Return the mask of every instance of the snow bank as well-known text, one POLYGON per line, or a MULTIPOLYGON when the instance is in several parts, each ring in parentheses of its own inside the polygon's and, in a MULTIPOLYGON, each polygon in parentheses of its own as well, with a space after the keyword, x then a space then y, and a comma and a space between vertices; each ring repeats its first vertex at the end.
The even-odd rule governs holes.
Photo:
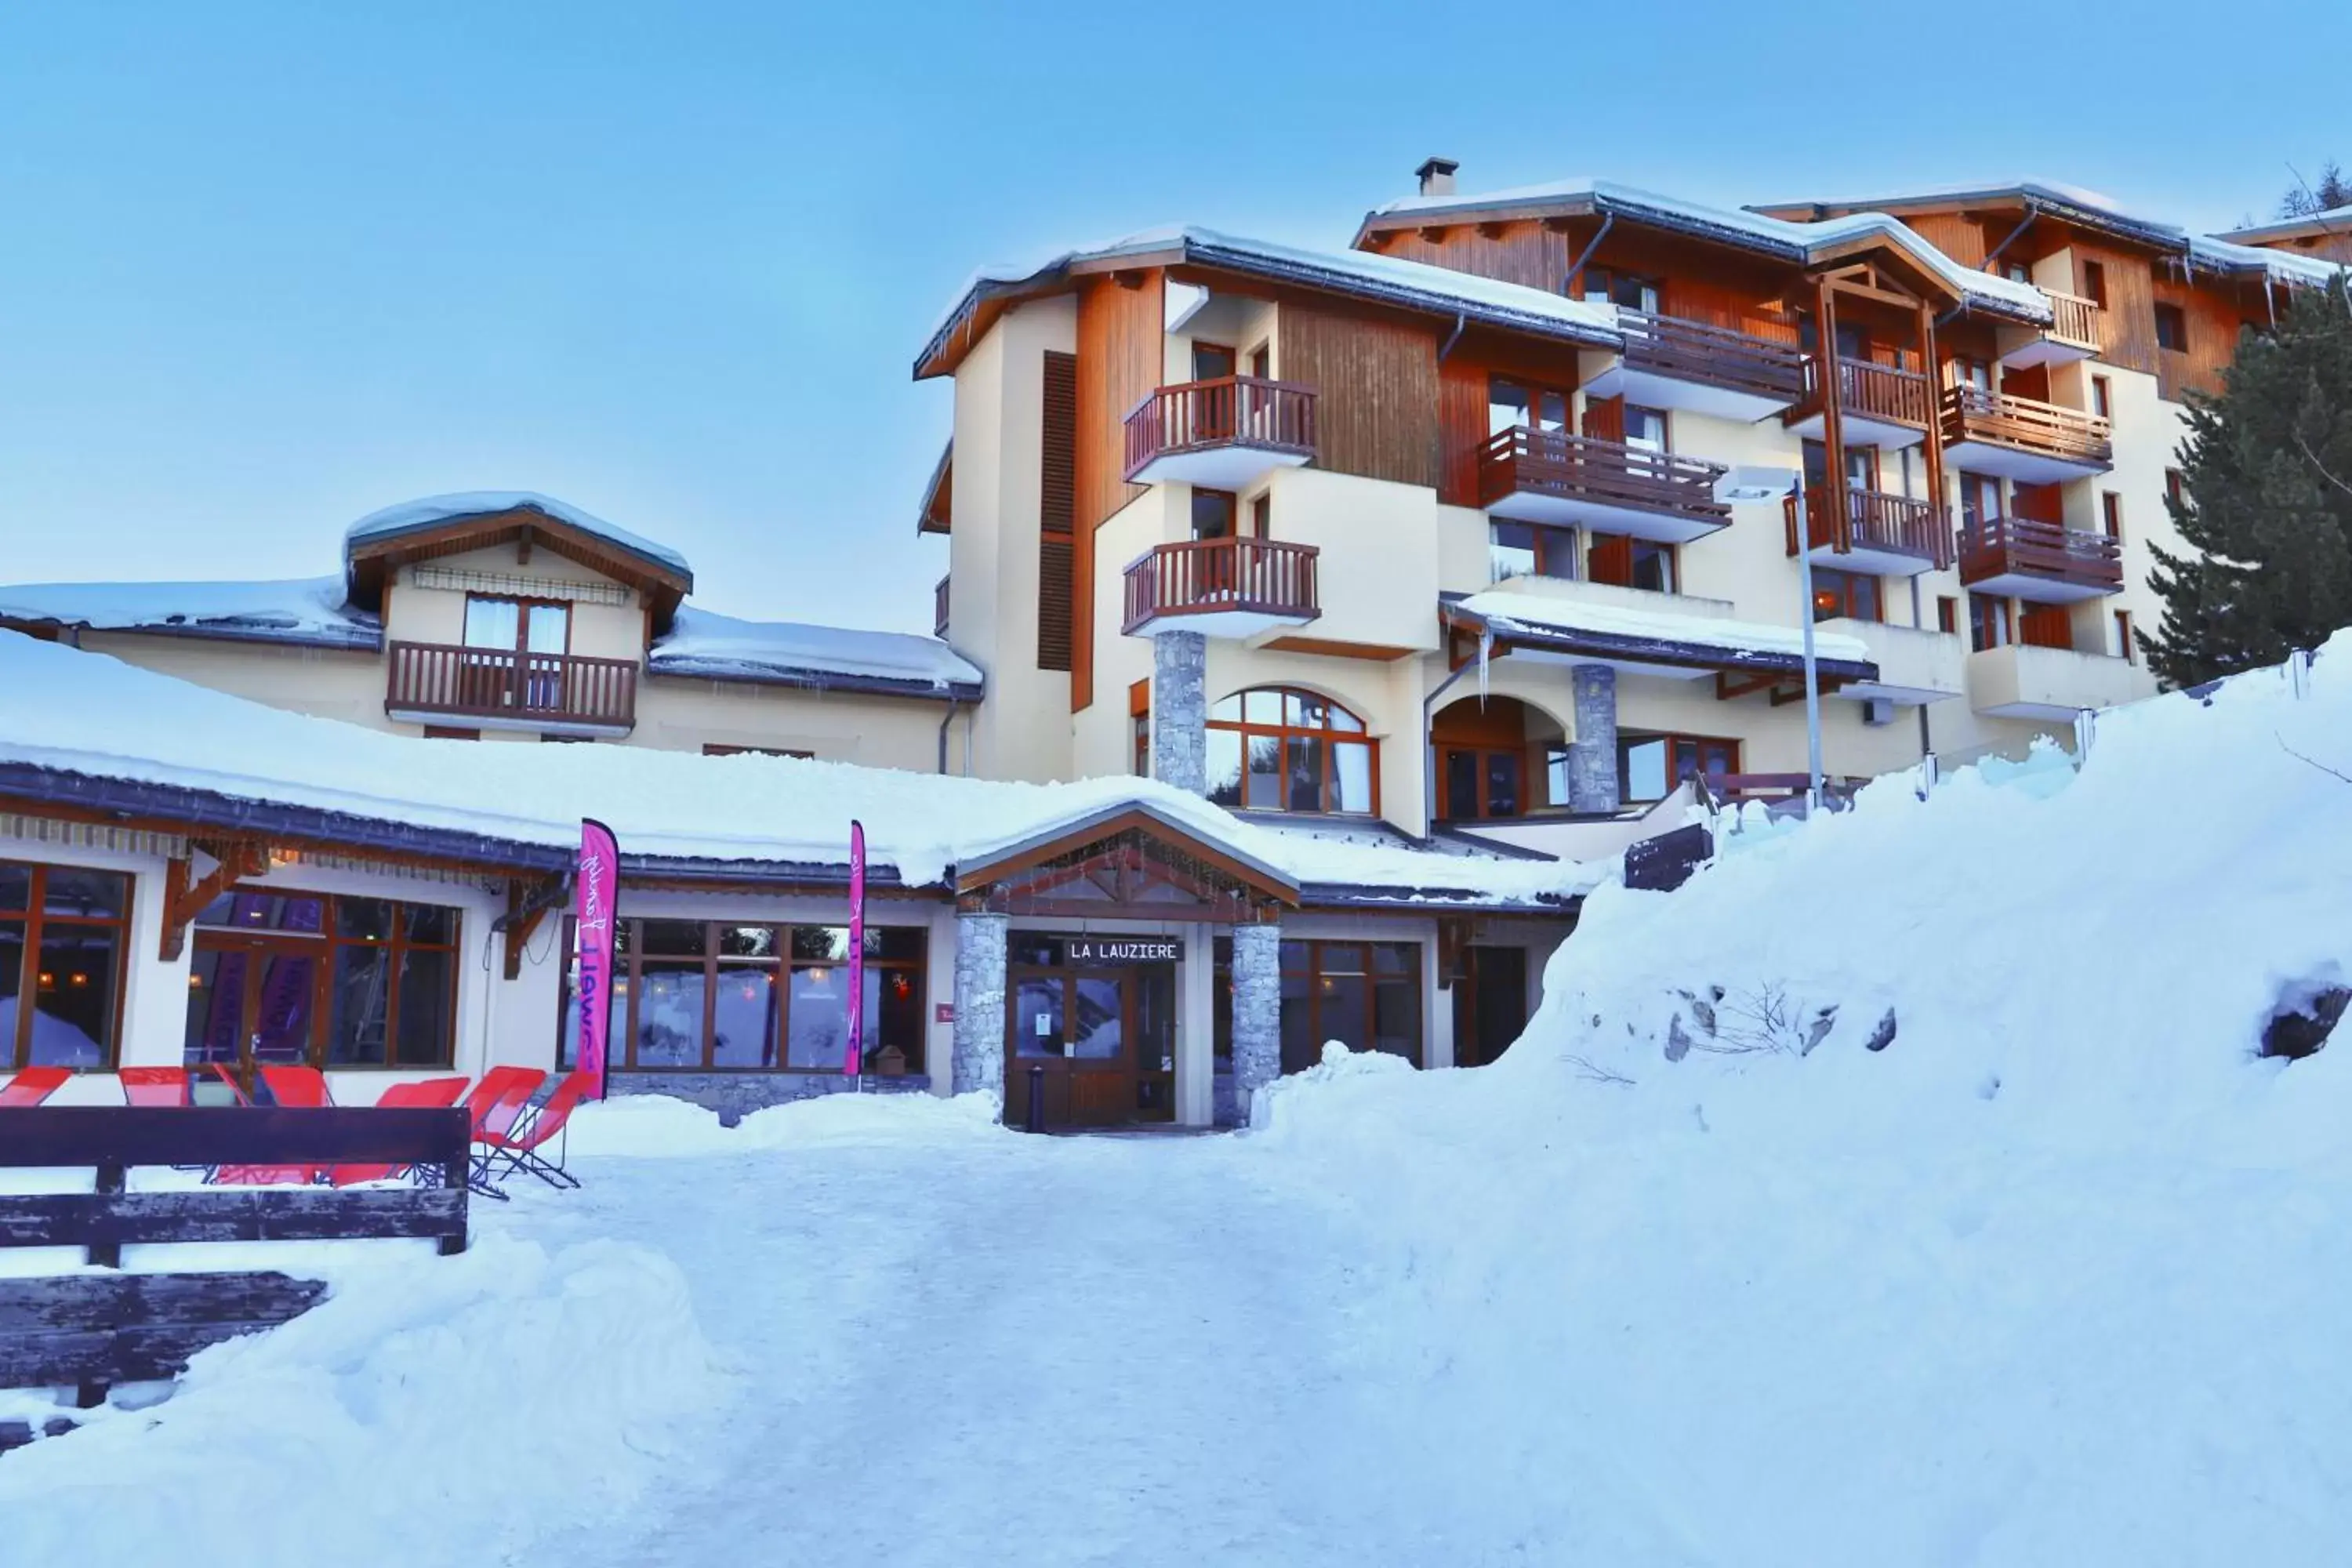
POLYGON ((600 1241, 551 1251, 490 1235, 463 1256, 343 1271, 327 1301, 280 1329, 203 1352, 171 1400, 143 1410, 101 1409, 82 1428, 0 1458, 0 1562, 32 1563, 220 1563, 247 1568, 489 1563, 541 1531, 622 1517, 667 1477, 666 1462, 694 1420, 729 1397, 674 1264, 646 1249, 600 1241))
POLYGON ((960 1142, 1002 1131, 994 1120, 1001 1097, 970 1093, 950 1099, 925 1093, 832 1093, 760 1110, 731 1129, 721 1125, 717 1112, 680 1100, 658 1095, 628 1095, 585 1106, 575 1114, 569 1128, 572 1153, 593 1158, 676 1158, 755 1152, 780 1148, 868 1142, 898 1145, 960 1142))
POLYGON ((1358 1332, 1365 1365, 1420 1369, 1432 1486, 1470 1496, 1528 1561, 1776 1564, 2315 1562, 2339 1557, 2352 1510, 2336 1447, 2352 1418, 2352 1359, 2331 1327, 2351 1289, 2352 1043, 2292 1064, 2255 1057, 2257 1035, 2282 991, 2352 970, 2342 890, 2352 884, 2352 788, 2289 752, 2352 771, 2352 634, 2318 659, 2305 699, 2277 671, 2104 715, 2082 772, 1958 777, 1922 805, 1901 782, 1865 789, 1855 808, 1724 858, 1672 895, 1601 889, 1547 972, 1545 1002, 1525 1037, 1490 1069, 1412 1076, 1338 1061, 1270 1093, 1254 1143, 1357 1224, 1369 1252, 1358 1332))

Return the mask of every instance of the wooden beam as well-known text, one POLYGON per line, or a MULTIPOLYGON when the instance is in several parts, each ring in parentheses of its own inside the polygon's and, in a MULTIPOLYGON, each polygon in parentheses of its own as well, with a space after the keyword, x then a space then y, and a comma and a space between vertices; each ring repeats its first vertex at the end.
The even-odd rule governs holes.
MULTIPOLYGON (((1851 550, 1849 504, 1847 500, 1842 417, 1842 360, 1838 350, 1834 298, 1829 279, 1823 276, 1817 283, 1817 363, 1822 378, 1823 404, 1822 440, 1826 484, 1824 504, 1834 550, 1842 553, 1851 550)), ((1812 547, 1809 518, 1799 517, 1800 547, 1809 552, 1812 547)))
POLYGON ((493 927, 504 935, 504 977, 511 982, 520 977, 522 961, 528 943, 548 913, 565 900, 570 889, 570 879, 559 876, 529 885, 518 879, 509 879, 507 891, 508 911, 493 927))
POLYGON ((1785 672, 1773 671, 1749 676, 1735 682, 1731 678, 1729 672, 1718 670, 1716 675, 1716 694, 1718 700, 1732 700, 1771 688, 1785 678, 1785 672))
POLYGON ((1957 552, 1952 531, 1947 518, 1939 384, 1940 379, 1933 311, 1924 300, 1917 308, 1922 368, 1929 379, 1930 395, 1937 399, 1930 405, 1930 426, 1925 444, 1925 475, 1930 509, 1930 524, 1936 542, 1935 563, 1939 570, 1952 567, 1957 552))
POLYGON ((518 565, 528 565, 530 562, 533 540, 532 530, 527 525, 520 530, 518 537, 518 565))
POLYGON ((197 845, 216 859, 214 868, 201 879, 192 879, 193 868, 190 858, 177 858, 168 863, 159 952, 161 962, 176 963, 185 951, 187 929, 196 916, 216 898, 243 878, 260 874, 268 866, 267 845, 253 841, 233 841, 228 843, 197 845))

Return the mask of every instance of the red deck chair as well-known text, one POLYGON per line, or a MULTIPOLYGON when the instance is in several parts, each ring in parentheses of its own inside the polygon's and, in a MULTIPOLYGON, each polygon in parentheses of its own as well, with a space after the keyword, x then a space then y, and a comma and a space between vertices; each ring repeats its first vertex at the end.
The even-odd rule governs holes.
POLYGON ((0 1108, 23 1109, 39 1106, 72 1076, 71 1069, 51 1066, 34 1066, 19 1070, 5 1087, 0 1087, 0 1108))
MULTIPOLYGON (((257 1070, 274 1102, 280 1108, 313 1109, 332 1105, 322 1073, 310 1067, 262 1067, 257 1070)), ((216 1169, 208 1180, 219 1184, 245 1185, 257 1184, 310 1184, 319 1180, 323 1168, 310 1164, 286 1165, 224 1165, 216 1169)))
POLYGON ((119 1069, 118 1075, 128 1106, 155 1108, 184 1108, 191 1104, 189 1075, 184 1067, 125 1067, 119 1069))
POLYGON ((499 1066, 485 1073, 465 1102, 472 1119, 472 1139, 475 1150, 469 1184, 479 1194, 503 1200, 506 1195, 485 1179, 488 1163, 488 1145, 509 1132, 550 1076, 542 1069, 515 1066, 499 1066))
MULTIPOLYGON (((380 1108, 447 1108, 456 1106, 467 1089, 467 1081, 463 1076, 394 1084, 385 1089, 375 1103, 380 1108)), ((389 1164, 345 1165, 333 1166, 329 1178, 336 1187, 392 1178, 413 1172, 412 1166, 389 1164)))
POLYGON ((582 1184, 564 1169, 564 1150, 568 1143, 567 1123, 573 1110, 596 1086, 595 1076, 583 1070, 566 1074, 551 1096, 511 1131, 483 1136, 488 1151, 477 1167, 477 1187, 493 1187, 507 1174, 520 1170, 559 1187, 576 1188, 582 1184), (560 1138, 558 1157, 551 1163, 539 1152, 560 1138))

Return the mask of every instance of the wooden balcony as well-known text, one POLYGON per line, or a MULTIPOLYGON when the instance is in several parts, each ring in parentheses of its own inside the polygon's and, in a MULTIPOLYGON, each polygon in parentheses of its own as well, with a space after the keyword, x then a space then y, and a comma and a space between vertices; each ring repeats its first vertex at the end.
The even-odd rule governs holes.
POLYGON ((1731 521, 1729 507, 1714 500, 1713 486, 1726 471, 1722 466, 1673 454, 1576 435, 1520 426, 1495 434, 1480 452, 1479 504, 1493 516, 1538 523, 1575 524, 1662 542, 1684 543, 1720 530, 1731 521))
MULTIPOLYGON (((1807 490, 1805 542, 1815 563, 1868 574, 1909 576, 1952 565, 1952 535, 1943 510, 1915 499, 1875 491, 1848 490, 1843 519, 1832 512, 1825 491, 1807 490)), ((1796 500, 1790 496, 1784 502, 1788 553, 1794 558, 1800 548, 1796 500)))
POLYGON ((1794 343, 1699 321, 1620 309, 1616 317, 1625 342, 1623 353, 1585 384, 1590 396, 1622 396, 1645 406, 1684 410, 1749 423, 1786 410, 1802 398, 1804 388, 1804 355, 1794 343))
POLYGON ((394 719, 414 722, 457 721, 478 727, 530 730, 558 733, 620 735, 633 729, 638 670, 635 661, 395 641, 391 646, 385 712, 394 719))
POLYGON ((1302 626, 1318 618, 1317 547, 1251 538, 1227 538, 1159 544, 1126 568, 1124 633, 1136 637, 1186 630, 1221 638, 1247 638, 1276 628, 1302 626))
MULTIPOLYGON (((1845 445, 1900 448, 1921 443, 1935 425, 1936 406, 1934 382, 1921 373, 1871 362, 1839 358, 1836 380, 1843 440, 1845 445)), ((1802 399, 1784 416, 1784 423, 1801 437, 1822 440, 1825 423, 1825 392, 1818 355, 1804 359, 1805 385, 1802 399)))
POLYGON ((1232 490, 1245 487, 1276 468, 1299 466, 1312 459, 1316 451, 1315 392, 1305 385, 1237 375, 1161 387, 1145 397, 1125 420, 1125 479, 1139 484, 1175 481, 1232 490))
POLYGON ((950 626, 950 576, 944 575, 935 584, 934 626, 934 637, 943 639, 947 637, 950 626))
POLYGON ((1965 525, 1958 538, 1958 565, 1962 584, 1973 591, 2042 603, 2071 603, 2120 592, 2125 583, 2120 543, 2105 536, 2039 521, 1998 517, 1965 525))
POLYGON ((2053 305, 2053 321, 2047 329, 2002 327, 1997 330, 2000 363, 2017 368, 2067 363, 2095 356, 2103 347, 2102 311, 2095 301, 2071 294, 2044 290, 2053 305))
POLYGON ((1946 389, 1942 402, 1941 431, 1948 466, 2032 483, 2062 482, 2106 471, 2112 467, 2111 426, 2106 418, 2045 403, 1960 384, 1946 389))

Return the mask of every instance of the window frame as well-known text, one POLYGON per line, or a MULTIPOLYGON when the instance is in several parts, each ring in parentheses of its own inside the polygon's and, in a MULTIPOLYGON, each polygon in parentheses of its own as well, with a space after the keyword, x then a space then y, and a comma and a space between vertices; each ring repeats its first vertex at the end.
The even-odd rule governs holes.
POLYGON ((2155 340, 2158 351, 2183 353, 2190 353, 2190 338, 2188 311, 2180 305, 2170 301, 2158 300, 2152 303, 2155 340), (2168 331, 2168 322, 2173 323, 2175 330, 2168 331), (2168 338, 2177 338, 2178 342, 2167 342, 2168 338))
POLYGON ((2108 301, 2105 264, 2097 259, 2084 258, 2082 262, 2082 278, 2083 296, 2102 310, 2106 308, 2108 301))
POLYGON ((480 652, 490 653, 504 651, 525 657, 535 653, 540 657, 571 657, 576 609, 572 601, 543 596, 474 592, 468 592, 459 630, 460 646, 480 652), (466 639, 466 623, 476 602, 514 605, 518 610, 515 643, 503 650, 496 645, 471 643, 466 639), (563 647, 551 655, 544 650, 532 650, 529 645, 531 609, 543 606, 562 610, 565 635, 563 647))
POLYGON ((1529 522, 1514 519, 1489 518, 1488 566, 1490 583, 1501 583, 1519 574, 1569 581, 1579 580, 1580 530, 1576 526, 1529 522), (1526 574, 1503 574, 1499 569, 1496 554, 1499 550, 1522 548, 1502 542, 1498 536, 1506 530, 1524 531, 1531 542, 1525 547, 1535 562, 1532 572, 1526 574), (1566 571, 1550 570, 1556 565, 1565 565, 1566 571))
POLYGON ((2120 493, 2113 490, 2102 490, 2100 494, 2103 528, 2106 537, 2119 544, 2123 540, 2122 499, 2120 493))
POLYGON ((1136 776, 1149 778, 1150 773, 1150 680, 1147 678, 1131 683, 1129 689, 1129 710, 1131 732, 1131 763, 1136 776))
POLYGON ((2113 416, 2112 379, 2106 375, 2095 374, 2089 376, 2092 407, 2091 412, 2096 416, 2112 419, 2113 416))
POLYGON ((1959 599, 1955 595, 1938 595, 1937 600, 1937 629, 1943 635, 1957 635, 1958 630, 1959 599))
POLYGON ((1885 591, 1883 578, 1875 574, 1815 564, 1811 573, 1813 587, 1813 611, 1815 622, 1840 617, 1884 623, 1885 608, 1885 591), (1858 588, 1867 583, 1871 614, 1863 616, 1855 608, 1858 588), (1825 614, 1821 601, 1825 590, 1837 595, 1838 606, 1825 614))
POLYGON ((2126 664, 2137 664, 2133 640, 2132 612, 2127 609, 2116 609, 2112 612, 2112 619, 2118 639, 2119 656, 2126 664))
MULTIPOLYGON (((1351 1050, 1376 1049, 1379 989, 1382 984, 1409 984, 1412 988, 1412 1052, 1389 1052, 1420 1068, 1425 1066, 1428 1049, 1427 994, 1423 980, 1423 943, 1361 937, 1312 938, 1287 937, 1280 942, 1277 956, 1277 1038, 1286 1040, 1289 1031, 1282 1019, 1291 1001, 1286 983, 1295 977, 1303 979, 1309 1047, 1318 1061, 1323 1043, 1332 1037, 1322 1022, 1322 1000, 1329 986, 1318 983, 1336 976, 1361 974, 1366 985, 1367 1020, 1374 1033, 1362 1044, 1346 1042, 1351 1050), (1361 971, 1333 971, 1325 966, 1334 949, 1360 949, 1363 963, 1361 971), (1376 949, 1391 949, 1411 956, 1401 972, 1383 974, 1380 968, 1376 949), (1307 960, 1303 967, 1294 964, 1294 957, 1307 960)), ((1304 1069, 1286 1062, 1282 1070, 1286 1073, 1304 1069)))
POLYGON ((1718 746, 1727 748, 1728 763, 1723 776, 1738 775, 1741 771, 1742 742, 1738 738, 1680 732, 1621 730, 1616 742, 1620 805, 1652 804, 1671 795, 1684 781, 1678 767, 1679 748, 1688 746, 1698 752, 1700 763, 1693 776, 1706 776, 1704 762, 1705 748, 1718 746), (1665 745, 1665 786, 1664 794, 1654 797, 1636 797, 1629 790, 1631 752, 1633 747, 1661 742, 1665 745))
POLYGON ((2015 645, 2019 640, 2015 613, 2011 601, 2006 596, 1971 592, 1968 595, 1970 648, 1973 653, 2015 645), (1993 635, 1987 637, 1988 627, 1993 635))
POLYGON ((1196 485, 1192 487, 1188 508, 1188 522, 1191 539, 1196 542, 1237 537, 1240 521, 1239 498, 1234 491, 1196 485), (1202 529, 1202 504, 1205 500, 1222 510, 1223 529, 1222 532, 1203 532, 1202 529))
POLYGON ((0 1041, 0 1071, 14 1073, 30 1065, 32 1026, 40 1011, 40 948, 47 928, 53 924, 81 930, 113 930, 117 938, 106 1039, 100 1041, 99 1063, 75 1071, 111 1072, 119 1063, 128 973, 133 961, 131 935, 138 878, 131 872, 78 864, 0 858, 0 867, 26 868, 29 873, 25 910, 0 910, 0 921, 23 928, 23 942, 16 989, 13 994, 16 1017, 12 1037, 0 1041), (59 915, 46 910, 47 874, 53 869, 116 879, 121 884, 120 914, 113 916, 59 915))
POLYGON ((1240 737, 1241 773, 1238 783, 1240 800, 1227 805, 1227 809, 1276 812, 1288 815, 1370 818, 1381 815, 1380 742, 1362 716, 1335 699, 1302 687, 1271 685, 1240 689, 1211 706, 1203 730, 1238 733, 1240 737), (1370 803, 1361 811, 1320 806, 1307 810, 1287 805, 1287 756, 1292 740, 1318 742, 1318 798, 1327 802, 1332 798, 1335 747, 1342 744, 1365 746, 1370 803), (1284 762, 1285 800, 1273 806, 1249 804, 1250 745, 1252 738, 1274 740, 1284 762), (1293 725, 1288 722, 1289 701, 1293 697, 1314 701, 1357 721, 1357 730, 1293 725), (1249 696, 1270 693, 1280 698, 1285 719, 1277 724, 1246 719, 1249 696), (1215 717, 1225 701, 1237 701, 1244 717, 1236 720, 1215 717))

